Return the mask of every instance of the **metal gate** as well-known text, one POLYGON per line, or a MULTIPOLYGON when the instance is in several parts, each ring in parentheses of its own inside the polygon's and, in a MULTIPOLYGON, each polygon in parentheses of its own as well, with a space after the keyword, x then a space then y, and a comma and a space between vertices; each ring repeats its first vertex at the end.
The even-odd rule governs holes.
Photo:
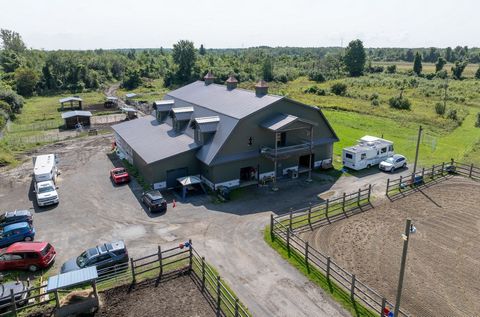
POLYGON ((173 188, 177 186, 177 179, 181 177, 184 177, 188 175, 188 170, 185 166, 184 168, 180 168, 171 170, 168 170, 167 173, 166 187, 169 188, 173 188))

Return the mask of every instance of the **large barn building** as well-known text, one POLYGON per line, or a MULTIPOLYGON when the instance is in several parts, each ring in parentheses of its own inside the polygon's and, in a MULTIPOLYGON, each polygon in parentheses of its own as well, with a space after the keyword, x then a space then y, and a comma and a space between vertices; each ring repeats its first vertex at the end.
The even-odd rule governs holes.
POLYGON ((257 84, 254 91, 237 88, 237 80, 231 76, 225 85, 214 84, 212 73, 205 75, 205 81, 197 81, 170 92, 160 101, 154 103, 155 115, 150 115, 134 120, 114 125, 115 137, 119 154, 136 166, 146 181, 159 189, 172 188, 178 186, 178 179, 185 176, 199 176, 206 185, 213 189, 221 185, 232 187, 255 183, 286 176, 294 177, 305 172, 310 177, 311 170, 326 164, 331 164, 333 144, 338 138, 319 108, 305 105, 282 96, 268 94, 268 85, 262 81, 257 84))

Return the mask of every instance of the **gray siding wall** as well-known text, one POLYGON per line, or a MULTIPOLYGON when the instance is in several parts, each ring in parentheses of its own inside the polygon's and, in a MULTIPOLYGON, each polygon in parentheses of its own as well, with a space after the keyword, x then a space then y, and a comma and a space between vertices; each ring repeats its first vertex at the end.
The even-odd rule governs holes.
POLYGON ((166 181, 167 171, 174 169, 186 167, 189 175, 195 175, 200 174, 200 165, 198 161, 195 156, 196 150, 186 152, 146 165, 148 164, 138 162, 136 164, 139 170, 147 183, 152 184, 166 181))

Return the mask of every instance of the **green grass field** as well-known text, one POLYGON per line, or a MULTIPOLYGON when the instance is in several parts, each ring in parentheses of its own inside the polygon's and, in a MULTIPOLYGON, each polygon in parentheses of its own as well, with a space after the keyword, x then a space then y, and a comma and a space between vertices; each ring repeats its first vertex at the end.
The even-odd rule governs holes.
POLYGON ((135 93, 139 95, 133 99, 148 101, 146 102, 151 103, 158 100, 162 100, 164 95, 170 90, 163 86, 163 79, 157 79, 155 80, 147 81, 141 86, 137 88, 132 90, 128 90, 121 88, 117 90, 117 95, 122 98, 128 93, 135 93))

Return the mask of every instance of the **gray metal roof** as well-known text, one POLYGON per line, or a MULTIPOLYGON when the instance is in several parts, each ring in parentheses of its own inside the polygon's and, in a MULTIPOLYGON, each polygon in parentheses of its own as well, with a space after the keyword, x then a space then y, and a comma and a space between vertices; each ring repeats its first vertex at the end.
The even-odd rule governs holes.
POLYGON ((215 112, 239 119, 249 115, 283 98, 284 97, 273 95, 265 95, 258 97, 254 91, 246 90, 238 88, 229 90, 223 85, 211 84, 207 85, 202 81, 197 81, 170 92, 166 95, 176 99, 180 99, 191 104, 203 107, 211 110, 215 112))
POLYGON ((220 121, 220 117, 218 116, 212 116, 208 117, 203 117, 195 118, 192 120, 200 130, 202 133, 215 132, 217 129, 218 124, 220 121))
POLYGON ((47 292, 52 291, 59 289, 66 289, 75 286, 89 283, 97 279, 98 275, 96 267, 94 266, 82 269, 61 274, 55 276, 49 277, 47 287, 47 292))
POLYGON ((150 115, 111 126, 115 132, 148 164, 188 151, 195 149, 199 147, 190 136, 183 134, 177 134, 170 125, 163 123, 158 123, 155 117, 150 115))
POLYGON ((109 96, 107 96, 106 99, 110 101, 116 101, 119 99, 117 97, 109 96))
POLYGON ((160 100, 158 101, 154 101, 153 104, 157 106, 164 105, 174 105, 174 100, 160 100))
POLYGON ((67 98, 63 98, 58 101, 61 103, 63 103, 73 101, 78 101, 78 102, 82 101, 82 99, 78 97, 65 97, 67 98))
POLYGON ((71 111, 65 112, 61 114, 62 119, 65 119, 77 116, 87 117, 91 117, 92 115, 93 114, 89 111, 80 111, 76 110, 78 111, 71 111))
POLYGON ((313 125, 315 127, 317 123, 302 119, 293 115, 279 113, 277 114, 261 124, 261 126, 268 129, 272 131, 284 131, 297 129, 308 128, 313 125))
POLYGON ((128 98, 132 98, 137 96, 137 94, 135 93, 129 93, 125 94, 125 97, 128 98))

